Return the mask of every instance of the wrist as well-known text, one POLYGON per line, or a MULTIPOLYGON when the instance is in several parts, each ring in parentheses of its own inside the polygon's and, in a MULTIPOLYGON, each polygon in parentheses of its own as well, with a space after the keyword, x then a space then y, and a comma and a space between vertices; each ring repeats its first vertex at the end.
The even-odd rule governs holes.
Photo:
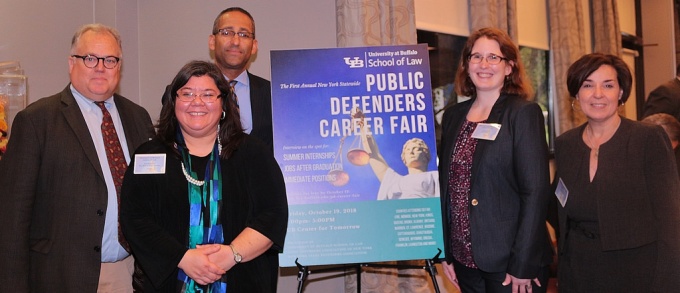
POLYGON ((229 246, 232 251, 233 257, 236 264, 240 264, 242 261, 242 256, 235 248, 232 244, 227 245, 229 246))

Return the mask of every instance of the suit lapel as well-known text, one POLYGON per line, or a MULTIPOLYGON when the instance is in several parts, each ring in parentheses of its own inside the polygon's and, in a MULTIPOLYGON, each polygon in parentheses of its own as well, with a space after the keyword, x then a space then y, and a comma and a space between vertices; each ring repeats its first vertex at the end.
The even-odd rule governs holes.
MULTIPOLYGON (((502 121, 503 117, 506 107, 507 96, 501 95, 493 106, 488 118, 485 123, 496 123, 501 124, 501 129, 506 128, 511 126, 509 125, 503 125, 506 121, 502 121)), ((489 145, 491 145, 494 141, 479 139, 473 156, 473 164, 471 170, 472 177, 477 174, 476 170, 484 159, 488 157, 485 153, 485 151, 489 145)), ((499 131, 499 135, 500 135, 502 131, 499 131)), ((474 178, 470 179, 474 181, 474 178)))
POLYGON ((104 180, 103 174, 96 150, 90 133, 81 111, 70 89, 70 84, 62 91, 61 96, 62 107, 61 110, 62 114, 78 140, 82 148, 84 153, 99 176, 104 180))
POLYGON ((137 141, 141 135, 138 130, 139 130, 135 125, 135 118, 133 115, 132 111, 129 110, 124 102, 122 97, 114 94, 114 102, 116 106, 123 128, 124 133, 126 138, 127 146, 130 157, 132 157, 137 145, 140 145, 137 141))
POLYGON ((250 96, 252 119, 252 129, 261 129, 259 124, 263 122, 257 118, 262 117, 261 113, 257 113, 265 108, 261 105, 262 101, 256 97, 262 96, 262 86, 258 83, 257 79, 252 77, 252 76, 248 71, 248 75, 250 86, 250 96))

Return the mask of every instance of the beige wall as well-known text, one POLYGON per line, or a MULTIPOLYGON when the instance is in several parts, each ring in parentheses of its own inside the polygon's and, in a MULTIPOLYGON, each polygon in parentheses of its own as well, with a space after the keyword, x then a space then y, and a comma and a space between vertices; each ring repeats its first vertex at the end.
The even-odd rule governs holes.
MULTIPOLYGON (((124 67, 120 93, 145 107, 155 119, 160 111, 160 97, 165 86, 184 63, 192 59, 208 59, 207 39, 216 13, 229 6, 242 6, 253 14, 257 23, 257 37, 260 41, 260 51, 250 70, 254 73, 270 79, 269 51, 274 50, 336 47, 335 1, 298 0, 276 1, 250 1, 244 0, 224 1, 148 0, 74 0, 70 1, 0 0, 0 60, 19 60, 28 76, 29 102, 60 91, 68 83, 67 60, 71 37, 76 28, 85 23, 100 22, 117 27, 123 36, 124 50, 124 67)), ((643 10, 645 43, 659 45, 645 48, 645 81, 648 92, 656 85, 673 76, 675 57, 671 42, 673 34, 672 29, 672 0, 645 0, 643 10)), ((417 28, 464 36, 469 34, 467 0, 415 0, 417 28)), ((544 49, 548 48, 548 32, 545 0, 522 0, 518 11, 519 44, 544 49)), ((304 292, 344 292, 344 281, 339 272, 317 274, 313 271, 304 292)), ((633 33, 635 27, 632 0, 618 0, 621 13, 621 29, 633 33)), ((295 292, 297 288, 296 268, 282 269, 278 292, 295 292)), ((438 282, 443 292, 453 292, 447 281, 441 278, 442 271, 440 266, 438 282)), ((588 7, 588 0, 582 0, 584 7, 588 7)))
POLYGON ((620 28, 622 33, 626 33, 632 35, 636 35, 635 7, 635 0, 617 0, 617 7, 619 11, 620 24, 620 28))
POLYGON ((67 59, 70 48, 70 40, 76 28, 85 23, 91 22, 93 18, 94 5, 93 1, 69 1, 57 3, 53 2, 39 2, 43 5, 36 5, 37 1, 7 0, 0 0, 0 61, 19 60, 28 78, 29 89, 28 87, 29 102, 35 101, 39 97, 55 93, 63 89, 68 81, 68 67, 67 59))
POLYGON ((675 76, 675 65, 677 61, 675 53, 675 36, 673 28, 673 0, 645 0, 641 8, 642 19, 644 51, 645 97, 657 86, 671 79, 675 76))
POLYGON ((450 1, 436 0, 419 0, 415 2, 415 13, 416 27, 419 29, 436 32, 462 36, 467 36, 471 33, 469 32, 468 13, 468 5, 466 0, 454 0, 450 1))
POLYGON ((240 6, 252 13, 256 20, 260 51, 251 67, 251 72, 270 79, 269 51, 273 50, 336 47, 335 5, 333 1, 294 0, 284 1, 202 1, 198 2, 181 0, 98 0, 44 1, 0 0, 0 60, 19 60, 28 78, 29 103, 62 90, 68 83, 67 59, 72 35, 79 26, 86 23, 99 22, 116 27, 121 32, 124 47, 123 76, 119 92, 123 95, 145 107, 155 119, 160 111, 160 98, 165 87, 183 64, 192 59, 210 59, 207 41, 215 17, 221 10, 230 6, 240 6))
POLYGON ((241 6, 250 12, 256 20, 256 34, 259 46, 259 51, 249 71, 270 80, 270 50, 336 47, 335 5, 333 1, 294 0, 286 1, 205 1, 197 2, 182 0, 139 0, 137 4, 139 12, 139 22, 140 56, 139 65, 142 105, 152 113, 152 117, 160 111, 160 97, 164 88, 183 64, 192 59, 209 59, 208 37, 211 32, 213 21, 218 13, 229 6, 241 6))

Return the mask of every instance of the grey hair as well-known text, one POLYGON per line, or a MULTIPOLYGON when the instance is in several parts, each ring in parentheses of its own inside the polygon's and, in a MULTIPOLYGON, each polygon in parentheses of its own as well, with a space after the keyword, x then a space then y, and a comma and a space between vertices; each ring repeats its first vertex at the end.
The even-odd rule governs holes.
POLYGON ((648 116, 641 120, 643 122, 658 125, 662 127, 665 131, 669 137, 670 141, 680 141, 680 122, 673 116, 669 114, 663 113, 658 113, 648 116))
POLYGON ((76 54, 75 49, 82 35, 87 32, 90 31, 97 33, 107 33, 111 35, 115 39, 122 54, 122 41, 119 32, 115 28, 111 27, 101 24, 97 23, 87 24, 82 26, 77 30, 72 39, 71 44, 71 54, 76 54))

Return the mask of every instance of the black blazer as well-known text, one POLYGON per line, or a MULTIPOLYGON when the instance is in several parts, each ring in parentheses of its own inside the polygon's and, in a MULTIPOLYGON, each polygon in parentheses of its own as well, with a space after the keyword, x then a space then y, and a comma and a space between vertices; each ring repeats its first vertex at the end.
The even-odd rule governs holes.
MULTIPOLYGON (((229 159, 221 159, 223 199, 220 209, 220 219, 223 229, 224 244, 228 244, 247 227, 254 229, 273 242, 271 249, 250 261, 234 266, 226 273, 229 292, 276 292, 278 272, 278 253, 283 250, 288 220, 288 208, 283 177, 277 162, 260 141, 247 136, 245 140, 238 146, 229 159)), ((135 261, 144 269, 144 292, 179 292, 177 276, 178 264, 186 252, 190 218, 187 182, 182 174, 180 157, 158 141, 154 140, 139 146, 135 154, 167 154, 165 174, 135 174, 132 167, 127 170, 121 193, 120 223, 135 255, 135 261)))
POLYGON ((250 96, 252 108, 253 128, 250 135, 260 139, 269 149, 273 151, 272 109, 271 82, 248 72, 248 76, 250 80, 250 96))
MULTIPOLYGON (((680 286, 680 184, 669 139, 661 127, 637 122, 622 118, 619 128, 609 141, 600 146, 598 168, 596 178, 604 188, 597 191, 596 199, 601 246, 603 251, 631 249, 651 243, 657 243, 658 255, 656 272, 650 292, 675 292, 680 286)), ((557 167, 555 181, 561 179, 567 188, 588 181, 587 174, 582 174, 580 166, 589 163, 589 150, 581 137, 587 123, 563 133, 556 139, 555 150, 555 158, 557 167)), ((564 244, 567 234, 567 215, 564 208, 558 203, 560 228, 559 239, 560 256, 565 253, 564 244)))
MULTIPOLYGON (((526 101, 515 95, 501 95, 493 107, 486 122, 502 124, 495 141, 479 140, 473 158, 469 203, 472 250, 475 263, 481 270, 489 272, 506 272, 518 278, 536 278, 540 269, 551 262, 551 253, 545 223, 550 191, 548 155, 543 113, 536 103, 526 101), (471 204, 475 198, 477 205, 471 204)), ((439 154, 440 161, 439 170, 446 260, 450 263, 453 259, 450 240, 450 194, 448 189, 450 160, 459 132, 473 101, 471 100, 453 106, 444 113, 442 121, 442 139, 439 154)))

